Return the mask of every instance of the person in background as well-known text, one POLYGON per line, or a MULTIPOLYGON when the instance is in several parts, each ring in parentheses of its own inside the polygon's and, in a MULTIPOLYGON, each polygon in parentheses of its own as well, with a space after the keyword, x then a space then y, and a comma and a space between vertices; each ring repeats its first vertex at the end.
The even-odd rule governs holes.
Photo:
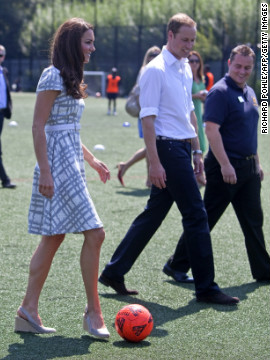
POLYGON ((8 70, 4 67, 2 67, 2 63, 4 62, 6 54, 6 50, 4 46, 0 44, 0 178, 2 183, 2 187, 8 189, 12 189, 17 188, 15 184, 11 182, 5 170, 2 159, 2 153, 1 136, 4 124, 4 118, 10 119, 12 114, 12 102, 10 92, 10 87, 7 75, 8 75, 8 70))
MULTIPOLYGON (((137 294, 137 290, 127 290, 124 281, 124 277, 161 224, 175 201, 182 216, 182 222, 187 240, 185 244, 188 252, 193 274, 197 301, 229 305, 237 304, 240 299, 224 294, 214 280, 214 265, 211 241, 206 213, 194 173, 203 173, 202 152, 199 148, 199 143, 196 131, 196 117, 192 100, 192 74, 187 58, 194 45, 196 37, 196 23, 186 14, 178 13, 169 20, 167 27, 167 44, 163 48, 161 53, 147 65, 140 79, 140 114, 149 162, 149 173, 152 184, 150 197, 144 210, 134 221, 100 276, 99 281, 106 286, 111 286, 118 294, 137 294), (194 168, 192 167, 191 156, 193 151, 194 168)), ((177 279, 183 282, 194 281, 185 274, 178 272, 177 279)), ((169 265, 166 269, 168 275, 172 272, 169 265)), ((181 218, 175 222, 179 225, 181 218)))
POLYGON ((205 88, 203 70, 203 63, 202 59, 200 55, 197 51, 191 51, 188 57, 193 76, 192 93, 192 98, 195 109, 196 118, 197 118, 198 131, 198 135, 200 144, 200 148, 204 154, 206 150, 206 142, 203 123, 202 112, 202 104, 205 100, 207 92, 205 88))
MULTIPOLYGON (((146 186, 150 188, 151 186, 151 182, 149 178, 149 164, 145 147, 143 147, 135 152, 126 162, 120 162, 117 166, 118 170, 118 174, 117 176, 122 186, 125 186, 123 179, 123 177, 127 170, 133 165, 137 162, 146 158, 147 174, 146 186)), ((145 66, 158 55, 160 54, 161 50, 158 46, 153 46, 148 49, 145 54, 143 61, 142 66, 137 77, 136 84, 139 83, 139 80, 145 66)), ((139 137, 143 139, 143 134, 141 120, 139 116, 138 121, 138 127, 139 137)))
MULTIPOLYGON (((255 64, 255 53, 251 48, 245 45, 239 45, 232 50, 228 63, 229 70, 227 74, 213 86, 206 98, 205 109, 206 134, 209 142, 210 148, 205 160, 206 185, 204 199, 210 231, 212 230, 230 203, 232 204, 243 233, 252 276, 257 281, 270 281, 270 258, 266 249, 263 231, 263 213, 261 205, 261 182, 265 176, 259 160, 257 132, 259 116, 259 110, 255 92, 247 83, 255 64)), ((181 236, 174 254, 165 266, 169 265, 176 271, 187 272, 191 266, 186 246, 187 234, 181 236)))
POLYGON ((116 108, 116 100, 119 94, 119 86, 121 82, 121 78, 117 73, 117 68, 113 67, 111 71, 112 73, 107 76, 106 85, 106 93, 108 100, 108 110, 107 115, 111 115, 111 104, 113 101, 113 115, 117 115, 116 108))
POLYGON ((81 142, 79 130, 80 126, 80 119, 85 105, 83 100, 86 96, 86 87, 83 83, 83 65, 89 62, 91 54, 95 51, 93 26, 80 18, 72 18, 63 23, 55 33, 51 47, 51 66, 45 69, 42 74, 37 87, 37 94, 33 124, 33 136, 34 146, 37 162, 34 172, 32 195, 29 212, 28 223, 29 233, 42 235, 41 241, 31 259, 29 277, 26 293, 21 305, 18 309, 15 321, 15 331, 42 333, 54 333, 55 329, 43 326, 38 310, 39 298, 54 257, 65 237, 65 233, 81 233, 84 238, 80 260, 81 270, 85 288, 87 300, 83 321, 83 326, 86 331, 99 338, 106 338, 110 335, 104 323, 98 295, 97 287, 100 249, 105 236, 103 225, 99 217, 87 188, 83 159, 99 174, 101 181, 105 183, 110 177, 110 173, 106 165, 97 159, 81 142))
POLYGON ((205 84, 206 90, 209 91, 212 87, 214 84, 214 76, 212 72, 211 71, 210 65, 209 64, 205 64, 204 67, 205 84))

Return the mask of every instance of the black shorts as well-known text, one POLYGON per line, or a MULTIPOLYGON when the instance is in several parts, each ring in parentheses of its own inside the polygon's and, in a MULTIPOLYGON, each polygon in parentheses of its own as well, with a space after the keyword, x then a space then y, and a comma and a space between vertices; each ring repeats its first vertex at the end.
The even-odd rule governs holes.
POLYGON ((116 99, 118 97, 118 93, 111 93, 107 92, 106 94, 108 99, 113 100, 111 99, 116 99))

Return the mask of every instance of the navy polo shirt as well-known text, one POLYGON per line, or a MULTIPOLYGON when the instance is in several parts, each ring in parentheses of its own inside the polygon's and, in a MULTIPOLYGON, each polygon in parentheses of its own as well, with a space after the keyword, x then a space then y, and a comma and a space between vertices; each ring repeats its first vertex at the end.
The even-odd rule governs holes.
POLYGON ((227 73, 225 76, 214 85, 208 94, 205 102, 204 121, 209 121, 220 125, 220 134, 221 134, 225 150, 228 156, 234 158, 245 158, 253 154, 257 154, 257 131, 259 115, 257 99, 255 94, 252 88, 246 85, 242 90, 227 73))

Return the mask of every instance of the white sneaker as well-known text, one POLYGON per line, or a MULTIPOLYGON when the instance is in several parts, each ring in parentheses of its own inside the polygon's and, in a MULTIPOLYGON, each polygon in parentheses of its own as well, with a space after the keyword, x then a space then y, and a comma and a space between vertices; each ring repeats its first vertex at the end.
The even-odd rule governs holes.
POLYGON ((111 115, 111 111, 109 110, 108 109, 107 115, 111 115))

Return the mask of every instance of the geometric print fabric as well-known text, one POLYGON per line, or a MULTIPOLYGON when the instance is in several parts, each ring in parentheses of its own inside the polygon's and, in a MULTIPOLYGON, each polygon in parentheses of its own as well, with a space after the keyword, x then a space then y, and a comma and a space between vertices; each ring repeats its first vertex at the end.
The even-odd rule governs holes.
MULTIPOLYGON (((46 198, 40 194, 38 189, 40 172, 38 164, 35 166, 31 199, 28 218, 28 229, 29 233, 44 235, 49 235, 71 233, 76 233, 95 228, 104 227, 98 215, 86 185, 84 162, 79 131, 74 129, 70 130, 61 130, 51 131, 51 128, 46 134, 48 160, 54 182, 54 195, 52 199, 46 198)), ((83 99, 78 100, 66 95, 61 76, 59 71, 56 68, 52 67, 45 69, 42 75, 37 88, 37 92, 47 90, 60 90, 61 92, 54 104, 48 120, 46 124, 50 125, 79 124, 84 107, 84 103, 83 99)))

